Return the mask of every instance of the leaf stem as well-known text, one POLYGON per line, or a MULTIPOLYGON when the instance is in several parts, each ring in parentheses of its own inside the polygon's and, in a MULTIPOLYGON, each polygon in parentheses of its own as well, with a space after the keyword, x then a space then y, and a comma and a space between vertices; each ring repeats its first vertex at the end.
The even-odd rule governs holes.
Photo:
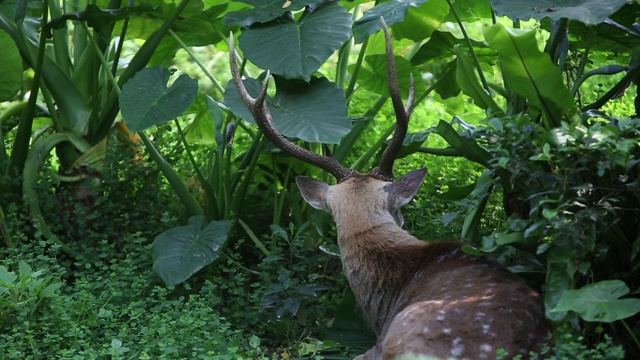
POLYGON ((192 60, 198 65, 203 72, 210 80, 214 84, 215 88, 219 91, 221 95, 225 95, 224 94, 225 89, 215 77, 198 58, 194 52, 192 51, 190 47, 185 44, 182 40, 173 30, 169 29, 169 33, 178 43, 189 55, 192 60))

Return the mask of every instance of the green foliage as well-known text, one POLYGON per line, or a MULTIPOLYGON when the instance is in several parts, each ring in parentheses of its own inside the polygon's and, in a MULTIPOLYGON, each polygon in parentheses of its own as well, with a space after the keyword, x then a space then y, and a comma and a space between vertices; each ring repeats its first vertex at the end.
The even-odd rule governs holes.
MULTIPOLYGON (((560 336, 557 338, 555 346, 551 348, 547 346, 538 354, 534 353, 530 354, 530 358, 537 358, 541 355, 544 359, 557 360, 575 359, 584 360, 596 359, 607 360, 620 360, 625 359, 625 352, 622 346, 614 344, 611 337, 605 335, 602 340, 592 347, 588 347, 586 339, 582 336, 578 336, 574 335, 570 332, 562 332, 560 336)), ((496 359, 499 360, 510 358, 509 354, 498 348, 496 359)), ((518 360, 524 359, 522 355, 518 355, 512 358, 518 360)))
POLYGON ((47 276, 45 270, 34 271, 30 265, 26 262, 21 260, 18 264, 18 272, 9 271, 5 266, 0 265, 0 314, 2 314, 0 323, 5 326, 14 322, 32 319, 43 300, 55 297, 55 293, 63 284, 55 282, 52 276, 47 276))
MULTIPOLYGON (((28 359, 60 357, 77 359, 121 358, 174 359, 185 358, 204 359, 271 358, 257 336, 251 334, 250 329, 239 329, 220 316, 215 307, 221 302, 218 286, 206 281, 198 290, 165 288, 157 285, 150 270, 150 260, 145 254, 151 250, 146 239, 129 234, 120 245, 103 242, 94 248, 94 253, 76 261, 72 271, 68 272, 56 264, 56 259, 50 258, 43 246, 24 247, 13 251, 14 255, 32 259, 18 262, 22 264, 31 263, 35 269, 51 268, 49 271, 37 270, 29 275, 25 265, 21 265, 15 284, 23 290, 10 290, 21 296, 18 306, 23 306, 25 310, 17 314, 16 321, 1 321, 0 326, 0 342, 4 359, 28 359), (58 287, 58 291, 46 291, 45 281, 58 287), (39 302, 46 295, 47 302, 39 302)), ((16 262, 4 260, 6 266, 16 262)), ((0 310, 6 314, 6 309, 3 305, 0 310)))
POLYGON ((548 55, 537 48, 536 31, 526 30, 510 29, 500 24, 485 29, 484 36, 490 47, 497 51, 504 79, 514 93, 527 99, 530 106, 534 107, 543 114, 543 121, 548 123, 547 127, 558 126, 562 118, 571 118, 577 111, 571 95, 564 85, 560 69, 552 62, 548 55))
POLYGON ((558 305, 552 311, 554 312, 573 311, 579 314, 582 319, 593 322, 611 322, 630 317, 640 312, 640 300, 636 299, 620 299, 620 297, 625 296, 629 293, 629 289, 624 282, 617 280, 611 280, 609 281, 603 281, 585 286, 578 290, 565 290, 558 302, 558 305))
MULTIPOLYGON (((629 212, 640 199, 633 192, 638 163, 636 138, 640 124, 637 120, 621 119, 611 123, 594 121, 591 125, 565 125, 549 133, 522 117, 509 122, 490 121, 486 134, 489 139, 510 139, 507 143, 485 144, 496 155, 492 162, 497 169, 508 170, 510 184, 518 184, 519 199, 530 199, 528 209, 512 215, 508 222, 508 229, 487 239, 484 246, 487 250, 506 236, 517 233, 522 235, 514 246, 538 255, 545 254, 547 267, 547 308, 552 310, 564 291, 580 283, 582 278, 588 274, 597 281, 610 279, 614 274, 632 285, 636 280, 632 270, 637 259, 635 239, 637 213, 629 212)), ((558 313, 548 315, 558 318, 558 313)))
POLYGON ((22 87, 22 63, 18 49, 13 42, 10 41, 9 35, 5 32, 0 32, 0 52, 4 54, 4 58, 3 60, 4 66, 3 70, 0 74, 0 101, 6 101, 14 97, 22 87))
POLYGON ((174 81, 171 86, 167 86, 170 75, 168 70, 160 67, 144 68, 139 72, 123 86, 120 99, 122 115, 130 131, 138 132, 174 119, 183 113, 194 102, 197 92, 197 81, 183 74, 174 81))
MULTIPOLYGON (((23 197, 15 196, 6 200, 19 203, 23 199, 34 214, 34 221, 44 234, 59 241, 50 230, 40 214, 38 193, 33 188, 39 179, 38 170, 54 147, 60 166, 60 180, 66 182, 69 187, 86 186, 85 176, 92 177, 96 174, 87 174, 87 168, 99 173, 99 164, 104 160, 106 139, 119 111, 117 99, 122 85, 148 63, 160 40, 167 33, 189 1, 184 1, 170 11, 166 19, 131 58, 126 69, 119 73, 118 68, 123 45, 127 38, 124 29, 118 36, 114 32, 115 23, 119 21, 128 22, 129 16, 148 12, 148 8, 125 9, 126 17, 118 9, 122 6, 122 1, 111 1, 109 5, 115 11, 103 11, 94 4, 89 4, 85 10, 69 14, 61 13, 67 9, 66 2, 46 1, 37 6, 35 2, 21 0, 0 8, 0 29, 10 37, 3 37, 3 41, 12 41, 18 49, 24 63, 34 71, 28 104, 22 109, 20 121, 17 125, 9 156, 3 152, 2 158, 9 157, 11 161, 3 162, 2 172, 12 178, 23 176, 23 197), (30 147, 34 117, 39 105, 46 110, 46 116, 51 122, 50 132, 41 132, 55 137, 51 139, 41 138, 37 146, 30 147), (71 29, 65 26, 67 21, 77 21, 71 29), (49 52, 46 48, 49 37, 53 47, 49 52), (58 19, 48 24, 50 14, 58 19)), ((0 191, 8 193, 19 193, 15 184, 0 177, 0 191)), ((62 243, 62 250, 71 254, 73 249, 62 243)), ((99 192, 99 182, 94 182, 93 192, 99 192)), ((3 143, 7 140, 1 135, 3 143)))
POLYGON ((442 22, 449 11, 446 1, 442 0, 410 0, 408 1, 392 1, 379 4, 366 11, 361 18, 356 21, 354 25, 354 38, 357 44, 363 42, 373 34, 383 29, 378 18, 383 17, 386 23, 390 26, 398 24, 394 29, 398 29, 407 37, 417 41, 428 37, 442 22), (404 31, 402 31, 402 26, 405 26, 404 31))
POLYGON ((233 223, 229 221, 213 221, 204 227, 205 220, 204 216, 196 216, 189 219, 189 225, 174 228, 166 231, 156 237, 154 244, 153 259, 154 263, 153 268, 168 285, 176 285, 187 279, 203 267, 213 262, 218 258, 228 239, 228 233, 233 223))

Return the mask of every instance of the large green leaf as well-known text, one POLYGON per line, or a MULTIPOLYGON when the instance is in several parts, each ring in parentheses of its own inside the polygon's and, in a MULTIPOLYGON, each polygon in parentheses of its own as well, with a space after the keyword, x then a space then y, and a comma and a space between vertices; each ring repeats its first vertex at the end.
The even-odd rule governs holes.
POLYGON ((558 127, 564 117, 571 117, 578 112, 573 99, 563 81, 561 71, 552 61, 549 55, 539 50, 536 35, 536 30, 532 29, 526 30, 508 28, 501 24, 497 24, 490 27, 485 28, 485 38, 491 48, 497 50, 500 63, 505 77, 515 93, 526 98, 529 102, 543 113, 547 127, 558 127))
POLYGON ((255 23, 265 23, 281 16, 288 12, 298 11, 308 5, 322 2, 322 0, 295 0, 291 1, 279 0, 237 0, 239 1, 254 6, 252 9, 230 12, 225 15, 222 23, 227 26, 239 25, 243 27, 248 27, 255 23))
POLYGON ((5 31, 0 31, 0 54, 2 54, 2 70, 0 73, 0 102, 9 100, 16 95, 21 88, 22 84, 22 80, 23 66, 21 57, 18 49, 10 36, 5 31))
POLYGON ((217 260, 228 239, 228 234, 234 222, 225 220, 211 222, 204 228, 205 216, 195 216, 190 218, 187 225, 167 230, 156 237, 153 244, 153 268, 167 285, 176 285, 186 280, 205 266, 217 260))
POLYGON ((353 28, 355 43, 363 43, 368 37, 382 29, 380 18, 382 16, 389 27, 405 20, 409 7, 418 7, 425 3, 428 0, 396 0, 394 1, 386 2, 378 5, 366 11, 361 18, 356 21, 353 28))
POLYGON ((264 69, 268 69, 273 73, 289 78, 296 78, 303 79, 308 81, 324 62, 350 38, 352 21, 351 16, 344 7, 340 6, 336 3, 328 3, 312 10, 305 11, 304 15, 297 21, 290 18, 282 18, 264 25, 253 27, 243 32, 239 37, 240 47, 251 62, 264 69))
POLYGON ((550 311, 555 312, 575 311, 583 320, 596 322, 612 322, 632 316, 640 312, 640 299, 631 298, 621 299, 619 298, 626 295, 631 291, 623 281, 617 280, 608 280, 588 285, 576 290, 565 290, 560 298, 556 307, 550 311))
POLYGON ((185 139, 191 143, 196 143, 206 145, 222 144, 224 140, 221 129, 224 121, 224 114, 214 99, 207 95, 206 96, 204 101, 198 101, 198 111, 192 122, 185 130, 185 139), (199 104, 203 102, 205 106, 199 104))
MULTIPOLYGON (((480 20, 491 19, 493 12, 489 0, 454 0, 453 5, 459 18, 464 22, 472 22, 480 20)), ((457 20, 453 13, 451 11, 444 20, 447 22, 456 22, 457 20)))
POLYGON ((417 42, 429 38, 434 31, 437 30, 450 12, 450 8, 446 0, 429 0, 417 7, 410 6, 403 21, 398 23, 393 26, 393 36, 397 39, 409 39, 417 42))
MULTIPOLYGON (((288 80, 280 78, 277 82, 277 92, 273 98, 267 97, 267 105, 273 117, 275 125, 279 132, 287 137, 302 139, 309 142, 324 143, 339 143, 340 139, 351 130, 351 122, 347 115, 344 94, 336 85, 325 78, 312 78, 308 84, 299 80, 288 80)), ((225 92, 225 103, 236 115, 254 124, 253 118, 244 103, 240 98, 234 85, 231 80, 225 92)), ((252 79, 245 79, 244 83, 250 95, 256 98, 262 86, 259 81, 252 79)))
POLYGON ((511 18, 524 20, 533 19, 540 20, 547 17, 553 20, 557 20, 561 18, 566 18, 579 21, 588 24, 597 24, 602 22, 627 2, 627 0, 551 0, 542 1, 520 0, 490 0, 494 10, 499 15, 505 15, 511 18))
MULTIPOLYGON (((385 54, 374 54, 365 57, 366 67, 361 67, 357 80, 358 84, 367 90, 380 95, 389 96, 389 90, 387 74, 387 59, 385 54)), ((417 88, 421 88, 422 81, 420 72, 414 70, 410 62, 404 58, 399 56, 395 56, 396 69, 398 81, 402 95, 405 99, 409 93, 410 83, 410 74, 413 73, 417 88)), ((355 64, 349 66, 349 70, 353 73, 355 64)))
MULTIPOLYGON (((445 31, 434 31, 428 41, 423 44, 411 59, 411 63, 414 65, 418 65, 428 61, 445 59, 455 55, 454 51, 455 45, 466 44, 466 40, 455 37, 451 32, 445 31)), ((487 43, 471 39, 469 40, 472 44, 475 52, 478 57, 491 55, 492 59, 495 55, 495 51, 488 49, 486 44, 487 43)))
MULTIPOLYGON (((545 282, 546 284, 545 299, 546 317, 551 320, 556 321, 560 321, 566 317, 566 312, 562 311, 552 311, 556 306, 563 293, 574 287, 574 276, 576 272, 576 267, 571 263, 570 259, 569 250, 565 248, 557 246, 551 248, 546 251, 547 261, 546 278, 545 282)), ((537 253, 542 253, 544 244, 539 246, 537 253)))
POLYGON ((158 67, 142 69, 123 86, 120 101, 122 115, 129 129, 133 132, 142 131, 152 126, 161 124, 179 116, 192 104, 196 97, 198 88, 197 81, 183 74, 168 88, 167 85, 170 75, 169 69, 158 67))
POLYGON ((457 56, 456 66, 456 80, 459 87, 465 94, 473 99, 475 104, 485 110, 490 109, 493 115, 497 116, 504 113, 502 109, 495 101, 491 94, 485 89, 481 85, 476 72, 476 68, 473 64, 470 56, 466 54, 460 45, 454 47, 454 51, 457 56))

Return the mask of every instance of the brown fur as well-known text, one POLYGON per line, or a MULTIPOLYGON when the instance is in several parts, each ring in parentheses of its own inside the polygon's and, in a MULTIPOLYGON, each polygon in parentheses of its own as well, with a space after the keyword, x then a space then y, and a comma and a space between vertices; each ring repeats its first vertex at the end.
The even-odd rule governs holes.
POLYGON ((304 180, 298 183, 304 197, 314 206, 329 211, 336 221, 343 268, 357 301, 378 338, 377 344, 358 359, 393 359, 401 355, 422 355, 440 358, 494 359, 497 349, 503 348, 512 356, 540 350, 548 331, 542 303, 538 294, 521 280, 491 259, 463 254, 458 243, 446 242, 427 243, 412 236, 399 226, 402 221, 398 209, 413 197, 424 177, 424 173, 408 176, 391 184, 366 175, 357 174, 342 183, 331 186, 315 181, 313 185, 304 180))

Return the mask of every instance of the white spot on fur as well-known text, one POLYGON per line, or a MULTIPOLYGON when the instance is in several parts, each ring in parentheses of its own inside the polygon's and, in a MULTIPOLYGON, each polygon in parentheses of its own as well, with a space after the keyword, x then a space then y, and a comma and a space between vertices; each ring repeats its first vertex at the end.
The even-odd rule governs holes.
POLYGON ((450 328, 445 328, 444 327, 443 332, 448 335, 452 333, 452 329, 450 328))
POLYGON ((452 356, 457 357, 461 356, 464 352, 464 347, 462 344, 462 338, 460 337, 456 337, 452 342, 452 348, 450 352, 452 356))
POLYGON ((483 334, 488 334, 490 329, 490 325, 488 324, 483 324, 482 326, 483 334))
POLYGON ((429 328, 425 326, 424 328, 423 326, 423 332, 424 334, 428 334, 430 332, 429 328))
POLYGON ((486 318, 486 313, 482 312, 478 312, 476 315, 476 320, 482 320, 485 316, 486 318))
POLYGON ((491 345, 487 344, 481 344, 480 346, 480 350, 487 353, 492 351, 493 349, 491 345))

